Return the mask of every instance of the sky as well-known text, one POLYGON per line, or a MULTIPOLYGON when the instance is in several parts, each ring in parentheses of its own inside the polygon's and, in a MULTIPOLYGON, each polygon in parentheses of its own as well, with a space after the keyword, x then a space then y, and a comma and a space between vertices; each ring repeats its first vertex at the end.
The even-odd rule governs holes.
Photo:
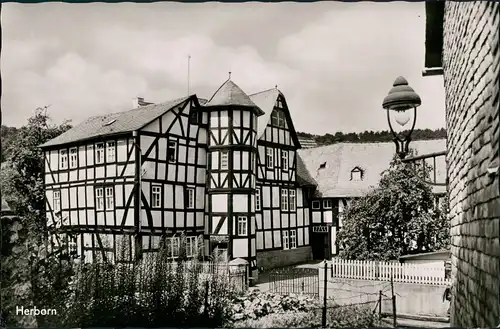
POLYGON ((277 86, 286 98, 296 130, 315 134, 388 130, 388 126, 382 102, 397 77, 403 75, 423 100, 415 127, 435 129, 445 127, 443 76, 423 77, 425 42, 425 2, 349 3, 327 1, 312 3, 256 3, 226 4, 214 2, 193 4, 166 2, 143 4, 128 3, 110 4, 99 3, 83 4, 52 3, 34 4, 6 3, 2 5, 2 49, 1 56, 3 125, 22 126, 37 108, 50 105, 48 112, 55 124, 70 119, 74 125, 91 116, 130 110, 134 96, 144 97, 146 101, 158 103, 185 96, 188 92, 188 56, 191 56, 189 92, 203 98, 210 98, 231 72, 231 79, 249 95, 277 86))

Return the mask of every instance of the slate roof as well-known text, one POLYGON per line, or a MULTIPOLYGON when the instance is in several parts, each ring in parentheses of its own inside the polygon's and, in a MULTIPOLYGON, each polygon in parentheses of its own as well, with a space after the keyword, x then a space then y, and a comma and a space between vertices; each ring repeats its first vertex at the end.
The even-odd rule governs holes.
POLYGON ((276 87, 271 89, 267 90, 250 95, 250 99, 265 113, 258 118, 258 125, 257 138, 260 139, 264 133, 266 128, 269 121, 278 97, 281 93, 276 87))
POLYGON ((241 106, 245 107, 256 108, 260 112, 262 112, 258 106, 254 103, 246 93, 231 80, 227 80, 227 81, 223 83, 206 104, 204 104, 205 107, 220 106, 241 106))
MULTIPOLYGON (((395 153, 395 144, 391 143, 341 143, 319 147, 299 150, 298 155, 303 162, 309 174, 317 183, 317 194, 322 197, 357 197, 361 196, 377 185, 380 179, 380 174, 388 168, 395 153), (351 181, 351 171, 358 166, 363 172, 363 179, 359 181, 351 181), (320 168, 323 164, 325 168, 320 168)), ((418 141, 412 141, 409 148, 416 149, 420 155, 442 151, 446 149, 446 139, 418 141)), ((437 182, 444 182, 446 178, 446 165, 444 157, 437 157, 436 161, 437 173, 437 182)), ((433 186, 434 193, 446 193, 445 187, 433 186)), ((302 179, 307 179, 305 174, 298 171, 298 175, 302 175, 302 179)), ((426 163, 432 165, 431 160, 426 163)))
POLYGON ((143 106, 128 111, 108 114, 100 116, 95 116, 90 118, 55 138, 41 145, 42 148, 60 145, 89 139, 103 136, 129 132, 139 129, 143 127, 158 117, 190 98, 191 96, 185 97, 162 103, 143 106))
POLYGON ((301 148, 311 148, 318 147, 317 143, 316 142, 313 138, 307 137, 298 137, 300 145, 303 147, 301 148))

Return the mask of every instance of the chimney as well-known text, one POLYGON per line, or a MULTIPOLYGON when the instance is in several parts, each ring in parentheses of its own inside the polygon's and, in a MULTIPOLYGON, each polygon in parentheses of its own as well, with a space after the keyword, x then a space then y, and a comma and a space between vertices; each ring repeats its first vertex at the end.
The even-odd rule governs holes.
POLYGON ((144 98, 142 97, 137 97, 133 99, 133 109, 137 108, 141 106, 143 106, 144 100, 144 98))

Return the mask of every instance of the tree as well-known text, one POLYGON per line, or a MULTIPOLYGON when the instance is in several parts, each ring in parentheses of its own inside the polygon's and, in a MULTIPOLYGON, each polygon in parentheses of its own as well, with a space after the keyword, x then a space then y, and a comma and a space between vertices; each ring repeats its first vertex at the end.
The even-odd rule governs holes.
POLYGON ((340 257, 349 259, 372 260, 394 260, 405 254, 439 250, 447 247, 449 242, 449 225, 446 217, 448 201, 446 197, 441 207, 435 207, 435 198, 432 192, 431 186, 420 179, 414 174, 417 170, 424 178, 429 178, 430 168, 417 165, 402 163, 396 156, 391 163, 390 168, 383 173, 378 186, 363 197, 353 201, 346 211, 342 228, 337 237, 341 247, 340 257), (412 170, 410 166, 415 166, 412 170))
MULTIPOLYGON (((15 221, 7 226, 2 224, 2 239, 8 240, 12 245, 7 248, 2 248, 2 274, 8 275, 1 280, 2 284, 1 289, 2 301, 12 301, 12 303, 2 303, 2 316, 8 325, 25 326, 23 327, 36 325, 36 319, 28 316, 16 317, 14 311, 17 304, 25 307, 34 306, 45 308, 56 303, 55 296, 60 297, 57 293, 67 288, 71 270, 67 253, 64 244, 59 248, 48 249, 48 242, 49 232, 46 224, 44 178, 44 155, 39 145, 55 137, 72 127, 66 122, 58 126, 49 124, 49 118, 46 112, 46 108, 40 108, 28 121, 27 125, 20 128, 10 142, 9 152, 1 173, 0 180, 2 196, 8 203, 16 215, 15 221)), ((37 323, 43 325, 48 323, 37 323)))

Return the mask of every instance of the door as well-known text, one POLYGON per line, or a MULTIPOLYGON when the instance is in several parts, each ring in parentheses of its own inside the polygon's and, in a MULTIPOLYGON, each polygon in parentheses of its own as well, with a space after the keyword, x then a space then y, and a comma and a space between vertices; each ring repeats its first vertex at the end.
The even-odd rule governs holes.
POLYGON ((325 258, 325 238, 327 235, 323 233, 312 233, 312 243, 313 259, 316 260, 324 260, 325 258))

